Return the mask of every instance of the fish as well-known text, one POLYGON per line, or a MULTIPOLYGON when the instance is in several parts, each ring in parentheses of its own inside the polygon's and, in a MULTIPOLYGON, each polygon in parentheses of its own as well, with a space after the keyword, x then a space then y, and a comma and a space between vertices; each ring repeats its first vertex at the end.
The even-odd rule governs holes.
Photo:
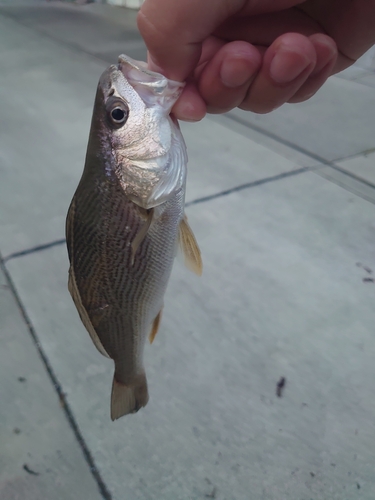
POLYGON ((97 89, 83 173, 68 210, 66 225, 66 239, 70 264, 68 286, 71 295, 82 322, 99 352, 114 361, 114 373, 111 396, 111 421, 131 413, 135 413, 148 403, 149 397, 143 354, 147 336, 152 344, 160 325, 165 293, 178 247, 182 250, 187 267, 198 275, 202 274, 201 253, 184 211, 187 167, 187 150, 178 122, 170 113, 183 88, 183 83, 172 81, 158 73, 148 70, 146 64, 121 54, 116 65, 112 65, 101 75, 97 89))

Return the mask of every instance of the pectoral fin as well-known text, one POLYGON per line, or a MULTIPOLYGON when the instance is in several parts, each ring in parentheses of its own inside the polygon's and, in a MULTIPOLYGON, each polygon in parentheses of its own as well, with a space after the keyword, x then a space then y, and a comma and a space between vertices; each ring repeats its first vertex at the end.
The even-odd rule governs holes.
POLYGON ((151 209, 147 211, 147 217, 145 222, 141 227, 139 231, 133 241, 131 246, 132 252, 132 257, 131 264, 133 265, 134 263, 135 255, 140 245, 144 239, 151 225, 153 219, 154 209, 151 209))
POLYGON ((202 262, 200 250, 194 235, 188 223, 186 215, 184 217, 181 221, 179 228, 179 244, 182 251, 184 255, 185 263, 186 267, 192 271, 199 276, 203 275, 202 274, 202 262))
POLYGON ((157 333, 160 325, 162 313, 162 308, 154 320, 151 331, 149 337, 150 344, 152 344, 157 333))

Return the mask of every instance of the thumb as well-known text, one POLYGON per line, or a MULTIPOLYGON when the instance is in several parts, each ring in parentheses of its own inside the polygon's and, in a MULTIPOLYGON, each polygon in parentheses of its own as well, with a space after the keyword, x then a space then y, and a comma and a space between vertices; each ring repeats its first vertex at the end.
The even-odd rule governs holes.
POLYGON ((149 52, 149 65, 151 70, 159 71, 167 77, 179 81, 184 81, 192 72, 195 68, 201 55, 202 42, 219 26, 228 18, 240 10, 247 0, 181 0, 145 0, 138 14, 137 22, 139 30, 145 42, 149 52))

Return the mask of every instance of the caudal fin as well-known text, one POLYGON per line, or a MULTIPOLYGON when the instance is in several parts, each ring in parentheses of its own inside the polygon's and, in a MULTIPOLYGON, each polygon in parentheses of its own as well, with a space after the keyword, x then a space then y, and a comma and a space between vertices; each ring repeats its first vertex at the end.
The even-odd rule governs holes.
POLYGON ((114 376, 113 382, 111 400, 111 419, 113 421, 127 414, 136 412, 147 404, 149 397, 148 392, 146 374, 140 374, 131 385, 125 385, 117 381, 114 376))

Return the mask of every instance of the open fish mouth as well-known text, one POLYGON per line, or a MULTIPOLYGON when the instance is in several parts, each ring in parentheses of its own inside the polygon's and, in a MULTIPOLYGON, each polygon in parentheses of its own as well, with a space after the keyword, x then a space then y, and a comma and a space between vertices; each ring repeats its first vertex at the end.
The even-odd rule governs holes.
POLYGON ((180 95, 185 85, 185 83, 167 79, 166 77, 159 73, 149 70, 145 62, 135 60, 125 55, 120 55, 117 67, 129 83, 136 91, 146 103, 148 106, 157 105, 161 106, 165 109, 171 108, 180 95))

